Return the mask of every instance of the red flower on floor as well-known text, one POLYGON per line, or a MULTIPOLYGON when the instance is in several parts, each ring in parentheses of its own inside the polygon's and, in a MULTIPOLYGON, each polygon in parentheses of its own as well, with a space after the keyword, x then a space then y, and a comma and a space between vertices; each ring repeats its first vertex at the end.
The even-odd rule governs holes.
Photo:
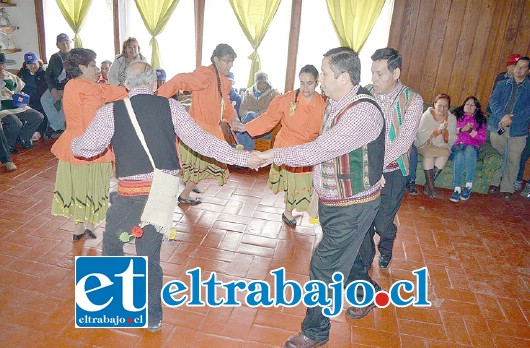
POLYGON ((143 236, 143 232, 144 232, 142 228, 138 226, 134 226, 131 231, 132 235, 136 238, 141 238, 143 236))

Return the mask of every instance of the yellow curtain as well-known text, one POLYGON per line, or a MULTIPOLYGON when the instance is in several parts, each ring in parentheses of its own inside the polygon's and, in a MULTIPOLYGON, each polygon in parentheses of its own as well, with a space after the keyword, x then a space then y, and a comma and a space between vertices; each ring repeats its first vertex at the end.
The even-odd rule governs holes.
POLYGON ((55 0, 64 18, 72 29, 74 33, 74 47, 78 48, 82 47, 82 41, 79 35, 79 31, 80 31, 84 23, 87 14, 91 4, 92 0, 55 0))
POLYGON ((327 4, 328 10, 341 45, 352 49, 356 52, 360 52, 374 25, 386 0, 327 0, 327 4))
POLYGON ((260 57, 257 51, 267 31, 270 24, 276 13, 281 0, 261 0, 257 1, 253 0, 230 0, 230 3, 234 12, 245 35, 251 44, 253 49, 253 53, 248 58, 252 60, 251 68, 248 85, 249 86, 254 85, 254 74, 261 69, 260 57))
POLYGON ((152 37, 150 44, 152 48, 151 65, 156 68, 160 67, 159 46, 156 37, 164 28, 180 0, 135 0, 136 5, 140 13, 144 23, 148 31, 152 37))

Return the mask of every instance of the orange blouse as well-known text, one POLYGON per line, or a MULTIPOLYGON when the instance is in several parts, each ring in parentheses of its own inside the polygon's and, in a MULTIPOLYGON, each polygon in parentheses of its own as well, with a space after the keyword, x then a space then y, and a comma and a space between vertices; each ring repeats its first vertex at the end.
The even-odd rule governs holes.
POLYGON ((257 118, 246 124, 246 130, 252 136, 258 136, 268 132, 272 129, 281 121, 282 127, 275 139, 274 144, 274 148, 284 148, 303 144, 312 141, 317 138, 321 129, 326 103, 322 96, 316 92, 309 103, 302 94, 299 94, 296 109, 292 112, 296 91, 291 91, 272 100, 266 112, 262 114, 257 118))
MULTIPOLYGON (((223 134, 219 125, 221 118, 221 97, 218 90, 216 72, 212 64, 211 66, 197 68, 194 72, 177 74, 170 80, 164 84, 158 89, 157 94, 164 97, 169 98, 176 94, 179 91, 188 91, 192 92, 191 106, 189 112, 195 122, 201 126, 206 131, 224 141, 223 134)), ((224 108, 222 116, 225 121, 230 122, 231 118, 237 114, 229 98, 231 84, 226 76, 220 74, 221 90, 224 102, 224 108)))
POLYGON ((52 147, 51 151, 59 160, 71 163, 77 165, 84 165, 99 162, 111 162, 114 158, 113 153, 109 150, 97 158, 89 160, 84 160, 75 158, 71 150, 72 141, 83 134, 94 118, 98 109, 109 102, 119 100, 128 96, 125 88, 111 85, 98 84, 77 78, 69 81, 65 86, 62 103, 67 127, 61 136, 57 140, 52 147))

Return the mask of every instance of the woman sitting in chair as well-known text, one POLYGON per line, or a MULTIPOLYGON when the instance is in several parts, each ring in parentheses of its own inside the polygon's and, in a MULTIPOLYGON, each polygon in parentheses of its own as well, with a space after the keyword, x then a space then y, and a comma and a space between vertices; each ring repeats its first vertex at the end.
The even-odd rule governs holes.
POLYGON ((423 167, 425 175, 425 180, 424 193, 429 197, 434 198, 438 197, 435 187, 435 180, 443 169, 450 155, 452 146, 456 140, 456 119, 454 115, 448 111, 450 104, 450 96, 442 93, 436 96, 433 104, 435 108, 429 107, 423 114, 420 123, 415 144, 418 149, 418 153, 423 156, 423 167))

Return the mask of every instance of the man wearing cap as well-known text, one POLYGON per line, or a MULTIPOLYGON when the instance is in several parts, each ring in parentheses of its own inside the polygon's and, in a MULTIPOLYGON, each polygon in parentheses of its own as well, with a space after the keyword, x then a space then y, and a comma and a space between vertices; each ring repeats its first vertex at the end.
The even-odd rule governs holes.
MULTIPOLYGON (((518 54, 513 54, 508 57, 507 62, 507 71, 499 73, 495 79, 494 84, 492 91, 493 93, 493 90, 497 84, 501 81, 506 80, 513 76, 514 71, 517 60, 522 56, 518 54)), ((488 104, 486 111, 489 114, 491 114, 491 106, 488 104)))
MULTIPOLYGON (((47 85, 45 79, 45 72, 37 54, 33 52, 27 52, 24 56, 24 63, 17 75, 25 84, 25 85, 22 91, 30 96, 29 105, 31 108, 45 114, 40 100, 42 96, 47 89, 47 85)), ((37 130, 37 137, 32 140, 36 140, 44 133, 47 127, 47 117, 44 115, 44 119, 37 130)))
POLYGON ((526 140, 529 134, 530 114, 530 96, 529 57, 522 57, 517 60, 513 76, 506 80, 500 81, 495 87, 490 99, 492 113, 488 121, 488 129, 492 146, 502 155, 506 157, 506 165, 500 168, 494 173, 488 193, 495 194, 500 190, 501 197, 510 201, 515 190, 514 185, 519 169, 521 155, 526 145, 526 140))
POLYGON ((71 49, 71 42, 69 37, 66 33, 62 33, 57 36, 56 44, 60 51, 51 56, 46 72, 45 77, 48 89, 41 97, 41 103, 48 119, 50 128, 48 134, 44 137, 58 138, 65 128, 65 120, 63 111, 60 103, 65 85, 68 80, 66 72, 64 68, 64 62, 71 49))
POLYGON ((23 81, 17 76, 5 70, 6 57, 4 53, 0 53, 0 101, 1 105, 0 114, 1 123, 7 127, 6 134, 8 148, 11 153, 17 153, 18 151, 15 146, 18 138, 20 146, 25 149, 32 149, 31 137, 42 121, 44 117, 40 112, 32 109, 28 106, 29 98, 28 94, 20 94, 25 85, 23 81))
MULTIPOLYGON (((267 74, 264 72, 256 72, 254 79, 254 85, 246 90, 243 94, 239 112, 239 118, 242 124, 246 124, 256 118, 268 109, 270 102, 281 93, 272 87, 267 74)), ((243 145, 245 150, 253 150, 255 141, 247 132, 237 132, 236 135, 238 142, 243 145)))

